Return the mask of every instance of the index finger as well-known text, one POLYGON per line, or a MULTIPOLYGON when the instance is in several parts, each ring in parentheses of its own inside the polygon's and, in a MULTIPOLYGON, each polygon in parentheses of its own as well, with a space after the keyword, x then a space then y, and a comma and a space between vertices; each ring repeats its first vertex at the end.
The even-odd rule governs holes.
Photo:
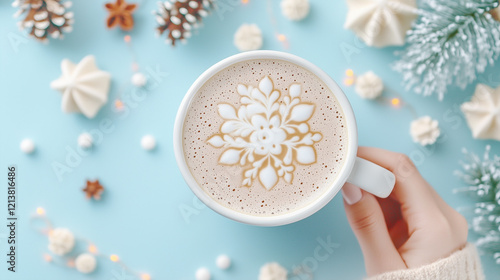
POLYGON ((397 153, 376 148, 366 147, 360 147, 358 150, 358 156, 386 168, 394 174, 396 178, 396 183, 392 194, 396 200, 400 202, 402 209, 413 210, 420 212, 436 211, 437 206, 429 185, 421 175, 418 170, 409 157, 403 154, 397 153))

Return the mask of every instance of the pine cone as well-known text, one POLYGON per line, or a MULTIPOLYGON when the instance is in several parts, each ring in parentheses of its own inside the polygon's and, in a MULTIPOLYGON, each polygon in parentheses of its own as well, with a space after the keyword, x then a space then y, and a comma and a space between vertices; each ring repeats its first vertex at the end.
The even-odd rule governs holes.
POLYGON ((67 33, 72 31, 73 17, 73 13, 65 10, 71 6, 72 2, 66 2, 62 5, 60 0, 15 0, 12 4, 13 7, 19 7, 18 12, 13 16, 18 17, 25 13, 26 13, 26 17, 19 24, 20 29, 30 29, 30 35, 41 41, 48 41, 49 34, 53 38, 63 39, 62 33, 65 32, 67 33))
POLYGON ((201 22, 202 18, 209 14, 207 13, 214 8, 214 0, 168 0, 164 2, 159 2, 159 9, 156 13, 156 20, 159 25, 157 28, 158 35, 162 35, 164 32, 167 33, 167 42, 175 46, 177 40, 185 43, 186 39, 190 37, 193 29, 197 28, 201 22))

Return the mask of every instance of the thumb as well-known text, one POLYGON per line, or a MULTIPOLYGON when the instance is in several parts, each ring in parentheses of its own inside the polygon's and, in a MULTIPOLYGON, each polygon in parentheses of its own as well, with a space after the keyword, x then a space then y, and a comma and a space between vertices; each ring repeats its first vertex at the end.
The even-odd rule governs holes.
POLYGON ((407 268, 399 253, 396 249, 389 234, 380 205, 374 196, 368 193, 363 191, 354 185, 347 182, 343 187, 342 192, 344 199, 344 205, 349 223, 356 236, 361 248, 364 257, 367 275, 371 276, 390 271, 398 270, 407 268))

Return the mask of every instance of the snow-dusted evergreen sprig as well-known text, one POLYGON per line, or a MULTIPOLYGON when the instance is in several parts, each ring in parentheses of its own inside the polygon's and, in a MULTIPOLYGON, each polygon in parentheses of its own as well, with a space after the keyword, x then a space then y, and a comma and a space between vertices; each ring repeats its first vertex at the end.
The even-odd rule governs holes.
POLYGON ((499 6, 499 0, 423 0, 420 17, 408 33, 407 40, 408 46, 405 51, 397 53, 402 58, 394 64, 394 69, 403 74, 403 81, 407 89, 413 88, 418 93, 428 97, 435 92, 442 101, 449 85, 453 84, 463 89, 470 83, 476 80, 478 73, 482 73, 489 64, 493 64, 500 54, 500 22, 497 21, 487 12, 499 6))
POLYGON ((468 187, 455 190, 455 192, 468 194, 477 201, 472 208, 472 217, 470 220, 470 230, 475 233, 478 237, 476 244, 481 251, 492 255, 498 265, 500 265, 500 157, 496 156, 490 157, 490 146, 487 146, 483 159, 476 155, 465 150, 463 151, 466 156, 466 162, 461 162, 462 167, 462 171, 457 171, 457 175, 464 180, 468 187))
POLYGON ((167 0, 163 2, 158 2, 159 9, 153 13, 156 17, 156 21, 158 25, 157 29, 157 35, 159 36, 166 32, 167 38, 166 42, 175 46, 176 42, 179 41, 183 43, 192 35, 192 31, 197 28, 201 23, 202 18, 208 15, 209 11, 214 8, 214 0, 167 0))
POLYGON ((63 37, 63 33, 68 33, 72 31, 73 17, 73 12, 68 12, 67 9, 72 6, 72 2, 68 1, 61 3, 61 0, 15 0, 12 4, 13 7, 20 8, 14 15, 14 17, 19 17, 24 14, 26 14, 25 18, 18 23, 21 30, 28 29, 30 35, 39 40, 44 42, 48 41, 49 36, 53 38, 62 39, 63 37))

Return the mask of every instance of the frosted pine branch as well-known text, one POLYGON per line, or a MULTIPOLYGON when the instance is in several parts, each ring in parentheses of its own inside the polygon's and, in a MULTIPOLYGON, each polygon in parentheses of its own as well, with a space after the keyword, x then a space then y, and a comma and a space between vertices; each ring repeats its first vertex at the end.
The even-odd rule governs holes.
POLYGON ((500 157, 495 156, 491 159, 489 155, 490 149, 488 145, 485 154, 482 159, 476 155, 465 150, 466 162, 461 162, 462 170, 457 172, 458 176, 463 179, 467 186, 463 188, 456 190, 456 192, 464 193, 472 197, 476 202, 471 208, 472 217, 469 218, 470 226, 470 230, 477 236, 476 245, 482 251, 492 256, 495 260, 497 264, 500 264, 500 157))
POLYGON ((408 90, 413 88, 415 92, 427 96, 436 93, 441 101, 443 98, 449 85, 453 84, 463 89, 469 84, 476 80, 478 73, 482 73, 488 65, 493 64, 500 54, 500 22, 497 21, 487 12, 499 6, 499 0, 424 0, 420 17, 408 33, 407 40, 408 46, 405 51, 397 53, 402 58, 394 64, 394 69, 403 74, 403 82, 408 90))

